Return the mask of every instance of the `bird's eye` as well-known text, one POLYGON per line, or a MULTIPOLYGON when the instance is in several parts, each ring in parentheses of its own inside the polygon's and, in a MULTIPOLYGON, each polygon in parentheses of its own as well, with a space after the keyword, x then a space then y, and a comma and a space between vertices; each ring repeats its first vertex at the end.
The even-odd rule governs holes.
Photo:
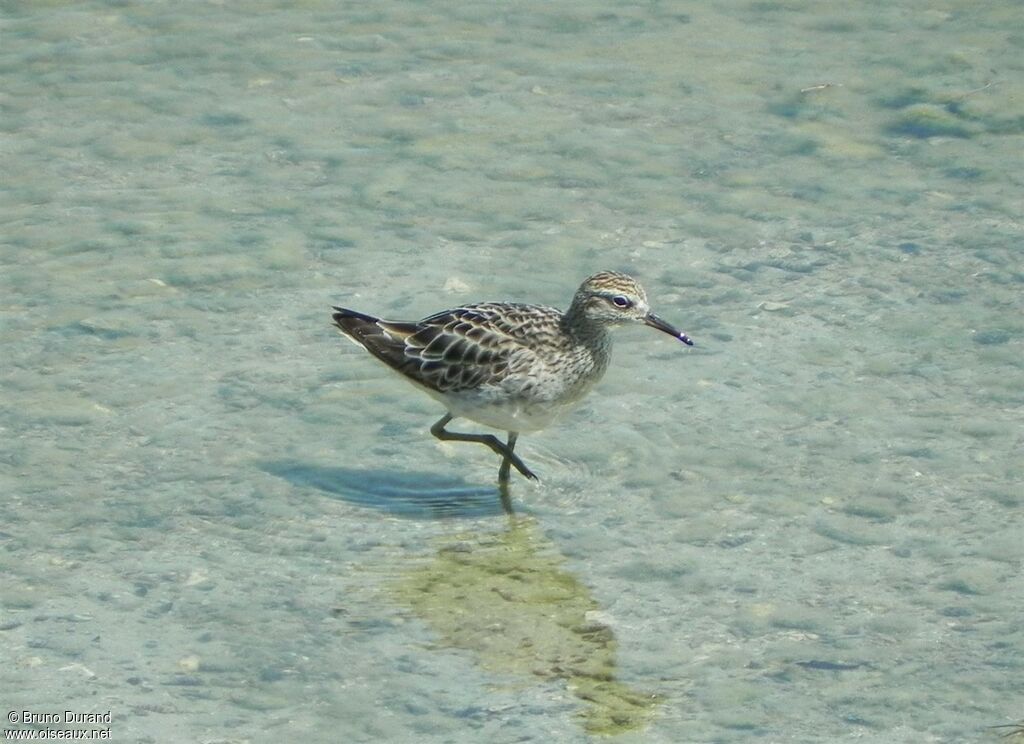
POLYGON ((625 309, 631 307, 632 303, 628 297, 620 295, 618 296, 614 296, 612 299, 613 304, 619 308, 625 309))

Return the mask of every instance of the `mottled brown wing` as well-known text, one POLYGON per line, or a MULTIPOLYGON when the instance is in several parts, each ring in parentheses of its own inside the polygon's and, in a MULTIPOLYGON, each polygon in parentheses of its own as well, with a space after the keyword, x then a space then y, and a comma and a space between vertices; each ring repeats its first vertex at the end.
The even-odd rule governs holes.
POLYGON ((340 329, 382 361, 419 384, 441 392, 457 392, 474 389, 488 382, 498 383, 511 372, 521 368, 532 354, 524 343, 528 337, 538 341, 533 332, 561 317, 557 310, 535 306, 497 303, 483 303, 441 312, 417 322, 386 321, 339 308, 333 319, 340 329))
POLYGON ((559 318, 558 311, 542 307, 504 303, 481 303, 443 312, 420 321, 417 330, 406 339, 406 355, 419 365, 418 380, 442 392, 456 392, 474 389, 486 383, 499 383, 508 375, 524 367, 532 355, 527 340, 536 341, 530 332, 531 326, 541 318, 559 318))

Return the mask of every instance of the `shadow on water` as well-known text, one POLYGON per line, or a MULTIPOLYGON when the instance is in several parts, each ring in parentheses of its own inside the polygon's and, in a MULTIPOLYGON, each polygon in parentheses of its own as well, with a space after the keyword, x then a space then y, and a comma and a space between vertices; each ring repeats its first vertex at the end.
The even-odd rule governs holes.
POLYGON ((507 487, 473 485, 459 478, 429 473, 404 473, 381 470, 365 470, 322 466, 296 461, 277 461, 263 464, 262 469, 297 486, 312 487, 353 504, 412 519, 461 518, 475 518, 511 513, 511 503, 507 487))

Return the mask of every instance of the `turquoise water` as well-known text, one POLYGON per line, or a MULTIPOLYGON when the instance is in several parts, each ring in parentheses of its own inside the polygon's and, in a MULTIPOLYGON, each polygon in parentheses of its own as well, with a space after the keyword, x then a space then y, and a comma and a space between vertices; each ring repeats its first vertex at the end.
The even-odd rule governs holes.
POLYGON ((1024 353, 1024 183, 1024 37, 1017 3, 551 3, 111 2, 5 2, 0 9, 0 350, 0 476, 3 560, 0 690, 8 710, 111 712, 111 738, 123 741, 301 741, 996 742, 996 726, 1024 718, 1024 353), (518 447, 542 483, 512 482, 516 518, 503 516, 494 486, 495 457, 477 445, 437 443, 426 431, 443 411, 338 337, 329 324, 330 304, 410 319, 466 301, 504 299, 565 306, 581 278, 602 268, 630 271, 645 283, 655 311, 696 339, 692 350, 646 328, 623 329, 611 370, 581 410, 518 447))

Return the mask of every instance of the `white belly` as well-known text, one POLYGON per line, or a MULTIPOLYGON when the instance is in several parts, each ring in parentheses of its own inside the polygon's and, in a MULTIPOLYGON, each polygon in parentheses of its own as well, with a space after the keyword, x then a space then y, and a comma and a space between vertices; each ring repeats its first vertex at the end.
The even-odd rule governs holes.
POLYGON ((577 406, 593 384, 589 384, 573 390, 572 394, 553 400, 537 400, 519 397, 508 397, 484 390, 478 390, 444 394, 428 390, 431 395, 444 404, 453 416, 465 418, 495 429, 510 432, 530 432, 544 429, 556 419, 577 406))

